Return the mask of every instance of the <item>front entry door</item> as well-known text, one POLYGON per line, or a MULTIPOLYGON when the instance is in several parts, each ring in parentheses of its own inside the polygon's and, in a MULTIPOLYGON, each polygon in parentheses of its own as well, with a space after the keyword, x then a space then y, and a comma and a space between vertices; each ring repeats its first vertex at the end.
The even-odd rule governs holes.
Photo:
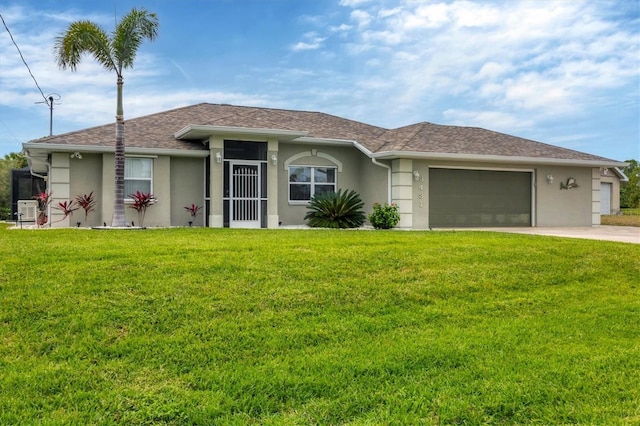
POLYGON ((260 220, 261 216, 261 200, 260 195, 261 181, 260 164, 254 163, 239 163, 231 162, 229 170, 230 176, 229 223, 229 227, 234 228, 260 228, 261 224, 260 220))

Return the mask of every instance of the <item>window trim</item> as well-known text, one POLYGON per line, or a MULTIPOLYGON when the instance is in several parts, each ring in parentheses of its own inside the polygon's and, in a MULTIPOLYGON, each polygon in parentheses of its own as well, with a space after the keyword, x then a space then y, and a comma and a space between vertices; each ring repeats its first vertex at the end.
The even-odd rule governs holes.
MULTIPOLYGON (((154 173, 154 168, 155 164, 154 160, 157 156, 131 155, 127 155, 125 158, 125 170, 124 183, 126 184, 127 181, 149 181, 150 185, 149 186, 151 195, 155 193, 153 191, 154 173), (150 178, 127 178, 126 173, 126 163, 127 159, 145 159, 150 161, 150 178)), ((128 196, 130 195, 125 193, 124 198, 125 203, 130 204, 134 202, 134 200, 128 196)))
POLYGON ((291 205, 308 205, 315 194, 315 185, 334 185, 334 193, 337 189, 339 166, 315 165, 289 164, 287 168, 287 180, 288 202, 291 205), (310 198, 307 200, 291 200, 291 184, 310 185, 310 198), (290 179, 291 168, 311 168, 311 182, 292 182, 290 179), (334 182, 315 182, 315 169, 334 169, 334 182))

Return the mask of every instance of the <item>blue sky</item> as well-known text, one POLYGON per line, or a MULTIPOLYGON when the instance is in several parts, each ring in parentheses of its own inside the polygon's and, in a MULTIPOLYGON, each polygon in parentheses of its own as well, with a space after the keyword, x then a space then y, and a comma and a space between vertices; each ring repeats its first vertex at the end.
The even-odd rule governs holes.
MULTIPOLYGON (((87 56, 75 72, 58 70, 52 51, 55 36, 64 31, 72 20, 89 19, 111 32, 115 18, 135 7, 144 7, 157 14, 161 25, 155 42, 142 44, 134 68, 125 72, 125 119, 202 102, 320 111, 389 128, 425 121, 440 124, 477 126, 619 160, 640 159, 640 2, 633 0, 605 1, 533 1, 307 0, 197 0, 170 1, 0 0, 0 12, 45 96, 55 92, 62 97, 54 107, 53 130, 55 135, 115 121, 115 75, 103 69, 87 56)), ((49 111, 10 38, 5 28, 0 26, 0 155, 21 150, 21 143, 49 134, 49 111)))

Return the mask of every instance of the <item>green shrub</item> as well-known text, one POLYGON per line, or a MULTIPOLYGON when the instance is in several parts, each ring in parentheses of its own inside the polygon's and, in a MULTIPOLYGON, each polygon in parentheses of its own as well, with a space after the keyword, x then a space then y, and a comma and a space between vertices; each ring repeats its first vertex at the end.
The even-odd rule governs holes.
POLYGON ((339 228, 356 228, 361 226, 365 220, 365 213, 361 210, 364 205, 360 198, 359 194, 353 190, 346 190, 343 192, 340 188, 337 192, 328 192, 316 194, 311 200, 307 213, 304 218, 310 227, 339 228))
POLYGON ((0 220, 12 220, 11 215, 11 209, 8 207, 3 207, 0 207, 0 220))
POLYGON ((395 227, 400 220, 400 216, 398 212, 398 207, 394 202, 390 205, 386 203, 382 205, 378 203, 374 203, 373 208, 373 212, 368 218, 372 226, 377 229, 390 229, 395 227))

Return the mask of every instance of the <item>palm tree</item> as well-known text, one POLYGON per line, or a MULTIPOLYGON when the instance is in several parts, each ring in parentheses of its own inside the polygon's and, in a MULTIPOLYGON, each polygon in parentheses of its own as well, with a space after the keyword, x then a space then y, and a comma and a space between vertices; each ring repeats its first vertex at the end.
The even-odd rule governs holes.
POLYGON ((112 220, 112 227, 126 227, 126 221, 124 207, 124 169, 125 163, 124 120, 122 96, 123 80, 122 70, 132 67, 138 49, 144 39, 152 41, 157 37, 158 23, 157 16, 143 8, 134 8, 118 22, 115 30, 110 36, 96 24, 87 20, 82 20, 71 23, 67 30, 56 38, 54 49, 57 63, 60 68, 75 71, 84 53, 88 53, 108 71, 115 71, 117 76, 116 142, 115 153, 115 181, 114 210, 112 220))

